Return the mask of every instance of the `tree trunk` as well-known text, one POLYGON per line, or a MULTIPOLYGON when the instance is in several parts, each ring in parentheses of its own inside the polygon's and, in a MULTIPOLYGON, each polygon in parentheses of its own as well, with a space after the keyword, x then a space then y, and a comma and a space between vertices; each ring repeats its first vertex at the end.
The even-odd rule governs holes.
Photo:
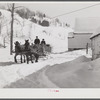
POLYGON ((12 20, 11 21, 11 31, 10 44, 10 55, 12 55, 13 45, 13 28, 14 16, 14 2, 12 5, 11 16, 12 20))

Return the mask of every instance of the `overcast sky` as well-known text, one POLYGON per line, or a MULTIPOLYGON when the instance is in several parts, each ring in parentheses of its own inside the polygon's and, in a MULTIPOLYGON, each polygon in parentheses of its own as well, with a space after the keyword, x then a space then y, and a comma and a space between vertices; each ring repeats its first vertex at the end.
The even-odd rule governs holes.
MULTIPOLYGON (((63 14, 74 11, 75 10, 76 10, 86 7, 96 4, 100 3, 100 2, 36 2, 38 3, 34 2, 31 3, 29 2, 25 3, 16 3, 16 6, 24 6, 30 9, 31 10, 35 11, 38 10, 42 12, 47 13, 45 14, 51 17, 53 17, 63 14)), ((67 14, 56 18, 59 18, 60 20, 68 23, 73 27, 75 23, 75 18, 78 17, 100 17, 100 5, 98 5, 82 10, 69 14, 67 14)))

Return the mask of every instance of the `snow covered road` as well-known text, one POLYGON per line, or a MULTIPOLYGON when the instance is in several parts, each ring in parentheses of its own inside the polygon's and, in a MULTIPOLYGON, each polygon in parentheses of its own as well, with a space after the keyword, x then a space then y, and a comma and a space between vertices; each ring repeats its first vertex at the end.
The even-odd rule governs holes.
POLYGON ((32 63, 30 62, 29 64, 23 63, 24 64, 17 63, 19 64, 14 63, 14 58, 13 60, 14 55, 10 56, 12 55, 9 55, 9 48, 4 49, 3 47, 2 49, 0 49, 1 56, 0 57, 0 88, 2 88, 7 85, 10 85, 11 83, 16 81, 20 79, 24 79, 27 76, 35 72, 36 72, 41 69, 49 65, 50 66, 57 64, 63 63, 69 61, 70 61, 82 55, 85 55, 88 57, 92 56, 91 55, 91 54, 86 55, 86 54, 86 51, 84 50, 79 50, 71 52, 69 52, 58 54, 51 54, 46 57, 48 58, 43 58, 39 59, 39 62, 37 63, 32 63))

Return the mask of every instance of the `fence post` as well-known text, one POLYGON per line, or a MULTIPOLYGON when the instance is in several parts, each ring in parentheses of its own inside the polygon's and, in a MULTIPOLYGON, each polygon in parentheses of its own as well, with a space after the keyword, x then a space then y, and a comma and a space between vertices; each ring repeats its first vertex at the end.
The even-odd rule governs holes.
POLYGON ((87 42, 86 47, 86 54, 88 54, 88 46, 89 46, 87 42))

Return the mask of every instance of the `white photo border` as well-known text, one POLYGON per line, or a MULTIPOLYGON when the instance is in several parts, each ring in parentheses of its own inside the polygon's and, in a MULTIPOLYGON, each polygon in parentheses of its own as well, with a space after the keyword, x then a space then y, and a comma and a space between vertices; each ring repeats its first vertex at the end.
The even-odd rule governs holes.
MULTIPOLYGON (((49 88, 45 89, 43 88, 39 89, 38 87, 38 89, 34 88, 36 89, 30 88, 32 89, 27 88, 29 89, 23 88, 25 89, 21 88, 23 89, 16 88, 18 89, 14 88, 16 89, 12 88, 14 89, 10 88, 9 89, 3 88, 5 89, 0 89, 0 99, 22 99, 26 98, 31 99, 36 99, 34 98, 42 99, 46 98, 47 99, 53 99, 60 98, 64 99, 67 98, 65 99, 69 98, 67 99, 71 98, 73 99, 77 98, 75 99, 80 98, 100 98, 100 88, 73 88, 75 89, 69 88, 61 88, 61 89, 59 88, 55 89, 57 88, 49 88), (57 89, 59 92, 56 92, 57 89)), ((31 2, 25 1, 20 2, 18 1, 0 1, 0 3, 33 3, 37 1, 29 1, 31 2)), ((73 3, 76 2, 76 1, 51 1, 50 2, 48 1, 38 1, 39 4, 39 2, 44 3, 46 2, 51 3, 70 2, 72 3, 73 2, 73 3)), ((81 2, 81 3, 83 2, 90 3, 90 1, 81 1, 77 1, 78 2, 76 3, 81 2)), ((91 2, 98 3, 95 1, 91 1, 91 2)))

